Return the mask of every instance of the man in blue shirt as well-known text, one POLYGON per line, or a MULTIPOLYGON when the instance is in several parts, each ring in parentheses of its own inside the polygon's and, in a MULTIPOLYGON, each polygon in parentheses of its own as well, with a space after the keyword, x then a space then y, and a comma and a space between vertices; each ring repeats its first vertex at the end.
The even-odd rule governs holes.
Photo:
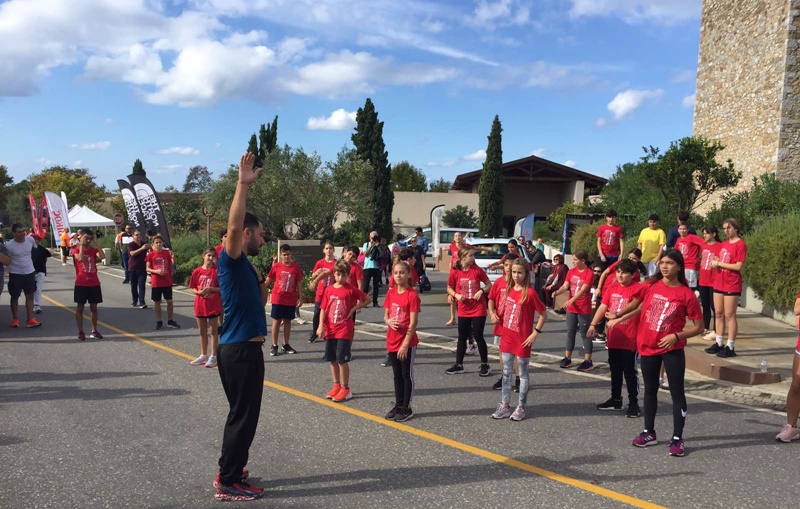
POLYGON ((265 310, 265 279, 253 266, 246 257, 257 255, 264 242, 262 225, 257 217, 245 211, 248 191, 262 169, 253 169, 255 155, 248 153, 240 158, 239 177, 229 214, 227 233, 218 263, 218 278, 225 319, 221 328, 217 354, 219 374, 230 407, 224 429, 222 451, 219 461, 219 471, 214 482, 216 499, 229 501, 252 500, 263 495, 263 488, 251 486, 245 482, 249 474, 244 468, 248 459, 250 446, 255 435, 260 413, 263 389, 264 371, 263 345, 267 330, 265 310))
POLYGON ((425 254, 428 252, 429 245, 429 241, 424 234, 422 227, 415 228, 417 240, 417 246, 421 248, 425 254))
POLYGON ((379 307, 378 299, 381 273, 380 269, 379 252, 380 238, 376 230, 369 233, 369 241, 362 246, 362 251, 364 254, 364 292, 370 294, 370 286, 372 289, 372 293, 373 307, 379 307))

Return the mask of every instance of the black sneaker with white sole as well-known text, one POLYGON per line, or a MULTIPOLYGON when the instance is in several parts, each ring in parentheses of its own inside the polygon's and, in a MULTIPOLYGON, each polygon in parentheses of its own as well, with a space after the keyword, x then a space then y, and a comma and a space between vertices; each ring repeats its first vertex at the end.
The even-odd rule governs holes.
POLYGON ((495 383, 494 385, 493 383, 492 389, 497 390, 503 389, 502 388, 502 375, 495 383))
POLYGON ((179 323, 178 325, 174 320, 168 320, 167 325, 167 327, 174 329, 179 329, 180 327, 179 323))
POLYGON ((463 367, 464 366, 459 364, 455 364, 449 368, 445 371, 447 375, 462 374, 465 372, 463 367))
POLYGON ((641 412, 638 403, 630 403, 627 408, 626 415, 626 417, 631 418, 636 418, 641 417, 641 412))
POLYGON ((271 345, 269 355, 272 356, 277 356, 278 354, 278 349, 277 345, 271 345))
POLYGON ((289 344, 287 343, 282 346, 282 351, 288 354, 295 354, 297 353, 295 349, 289 344))
POLYGON ((491 368, 489 364, 485 363, 486 364, 481 364, 479 371, 479 376, 482 377, 486 377, 490 376, 491 372, 491 368))
POLYGON ((163 322, 161 321, 157 321, 155 326, 155 330, 161 330, 163 327, 163 322))
POLYGON ((723 347, 716 343, 714 343, 709 347, 705 349, 704 348, 705 353, 715 355, 724 349, 723 348, 723 347))
POLYGON ((605 411, 610 410, 622 410, 623 404, 622 399, 616 400, 612 398, 605 402, 597 405, 596 409, 605 411))

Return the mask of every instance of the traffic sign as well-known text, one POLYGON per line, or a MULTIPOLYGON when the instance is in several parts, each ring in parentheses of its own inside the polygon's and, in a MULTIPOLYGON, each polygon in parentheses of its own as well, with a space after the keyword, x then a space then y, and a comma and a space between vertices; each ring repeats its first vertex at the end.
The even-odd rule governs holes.
POLYGON ((211 211, 208 206, 203 206, 201 210, 204 216, 210 218, 214 216, 214 212, 211 211))
POLYGON ((118 226, 122 224, 124 219, 123 215, 119 213, 115 213, 113 217, 114 223, 118 226))

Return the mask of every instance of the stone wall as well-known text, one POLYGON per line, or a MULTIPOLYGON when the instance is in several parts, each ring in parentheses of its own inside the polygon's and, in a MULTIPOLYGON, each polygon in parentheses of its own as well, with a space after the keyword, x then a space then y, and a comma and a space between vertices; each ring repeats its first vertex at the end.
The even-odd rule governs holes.
MULTIPOLYGON (((800 158, 800 108, 795 105, 792 89, 800 90, 800 65, 797 61, 797 43, 800 36, 800 26, 796 23, 800 0, 705 0, 703 6, 693 134, 722 141, 726 148, 721 154, 721 160, 731 159, 743 176, 737 190, 747 190, 755 176, 773 172, 783 177, 794 175, 800 158)), ((720 200, 721 194, 708 202, 706 209, 720 200)))

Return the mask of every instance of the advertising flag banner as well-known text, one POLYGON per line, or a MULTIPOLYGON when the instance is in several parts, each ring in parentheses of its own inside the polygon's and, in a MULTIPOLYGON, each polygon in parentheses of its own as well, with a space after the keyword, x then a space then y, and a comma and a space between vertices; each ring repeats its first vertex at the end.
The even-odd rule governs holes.
POLYGON ((521 230, 521 235, 526 239, 524 240, 533 241, 533 233, 535 213, 531 213, 523 219, 521 230))
POLYGON ((31 193, 28 196, 29 202, 29 206, 32 218, 32 226, 31 231, 34 235, 41 236, 41 230, 39 222, 39 208, 37 202, 31 193))
POLYGON ((446 205, 438 205, 431 210, 431 241, 433 248, 433 255, 434 259, 438 259, 440 248, 440 233, 443 223, 443 213, 446 205))
POLYGON ((163 238, 165 247, 171 248, 170 238, 168 228, 160 201, 156 192, 150 181, 145 176, 132 174, 128 177, 134 191, 142 215, 147 229, 155 233, 160 233, 163 238))
POLYGON ((129 223, 132 225, 133 230, 140 230, 143 232, 147 229, 145 223, 144 217, 139 207, 139 204, 132 186, 128 181, 120 179, 117 182, 121 192, 126 209, 129 223))
POLYGON ((46 234, 49 228, 50 222, 49 214, 48 212, 49 208, 47 204, 46 198, 47 197, 43 195, 41 199, 41 205, 39 209, 39 215, 38 219, 40 230, 42 239, 46 234))
POLYGON ((59 245, 61 233, 70 228, 68 214, 68 210, 65 202, 57 194, 50 192, 45 192, 44 197, 46 201, 54 237, 54 245, 59 245))

